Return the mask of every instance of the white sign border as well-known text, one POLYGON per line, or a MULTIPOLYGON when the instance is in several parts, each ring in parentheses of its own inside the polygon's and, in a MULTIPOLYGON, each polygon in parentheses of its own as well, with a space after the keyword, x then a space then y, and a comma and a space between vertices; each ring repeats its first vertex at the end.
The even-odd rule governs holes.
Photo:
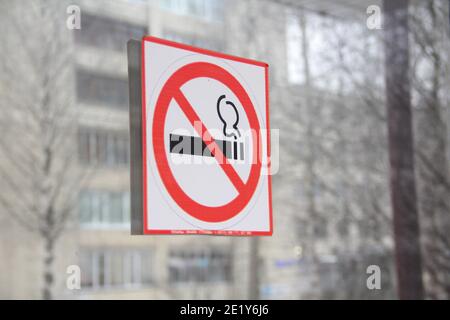
POLYGON ((154 37, 150 36, 146 36, 142 38, 141 47, 141 68, 142 104, 142 123, 143 177, 143 234, 149 235, 162 234, 195 234, 218 235, 247 236, 271 236, 273 232, 272 187, 270 169, 270 132, 269 109, 269 93, 268 64, 263 62, 234 56, 212 51, 154 37), (266 117, 265 121, 267 137, 266 147, 267 165, 267 182, 269 214, 269 230, 256 230, 255 231, 243 230, 245 231, 221 229, 217 230, 189 229, 184 230, 156 229, 149 228, 148 219, 148 192, 147 179, 148 181, 147 158, 147 113, 146 87, 145 54, 145 43, 148 42, 168 46, 189 51, 194 54, 200 54, 212 57, 244 63, 264 68, 265 79, 265 91, 266 117))

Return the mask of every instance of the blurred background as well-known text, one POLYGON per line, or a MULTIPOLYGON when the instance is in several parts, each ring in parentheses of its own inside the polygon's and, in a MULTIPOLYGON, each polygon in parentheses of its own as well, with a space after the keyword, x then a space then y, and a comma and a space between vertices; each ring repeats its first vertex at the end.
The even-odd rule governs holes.
POLYGON ((52 0, 0 1, 0 299, 14 299, 398 299, 408 291, 414 298, 450 299, 450 269, 449 74, 449 4, 448 0, 392 1, 386 7, 378 0, 88 0, 66 1, 52 0), (270 63, 270 107, 271 127, 280 131, 272 140, 280 169, 273 177, 274 233, 272 237, 130 236, 128 87, 126 42, 149 35, 270 63), (367 268, 372 265, 380 267, 380 290, 367 287, 367 268), (81 269, 81 289, 73 289, 66 283, 76 265, 81 269), (81 24, 72 19, 79 14, 81 24))

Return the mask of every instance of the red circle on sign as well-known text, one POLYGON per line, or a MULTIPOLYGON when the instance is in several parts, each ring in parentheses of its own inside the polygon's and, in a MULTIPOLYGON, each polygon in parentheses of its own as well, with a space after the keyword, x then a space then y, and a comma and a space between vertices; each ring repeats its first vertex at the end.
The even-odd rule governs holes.
MULTIPOLYGON (((220 222, 228 220, 237 215, 249 202, 257 186, 261 170, 260 128, 257 116, 253 105, 247 93, 237 79, 226 70, 214 64, 203 62, 196 62, 184 66, 177 70, 167 81, 164 85, 158 98, 155 108, 152 131, 154 153, 157 167, 164 185, 175 202, 186 212, 194 218, 207 222, 220 222), (164 142, 164 130, 166 117, 171 100, 180 95, 184 96, 181 91, 181 87, 187 82, 200 77, 205 77, 214 79, 220 82, 226 86, 236 95, 244 109, 248 119, 252 131, 253 153, 253 159, 249 176, 247 180, 238 191, 238 195, 228 203, 221 206, 207 206, 197 202, 188 196, 179 185, 174 176, 170 168, 166 153, 164 142)), ((184 107, 177 101, 182 109, 184 107)), ((223 161, 227 162, 226 157, 223 161)))

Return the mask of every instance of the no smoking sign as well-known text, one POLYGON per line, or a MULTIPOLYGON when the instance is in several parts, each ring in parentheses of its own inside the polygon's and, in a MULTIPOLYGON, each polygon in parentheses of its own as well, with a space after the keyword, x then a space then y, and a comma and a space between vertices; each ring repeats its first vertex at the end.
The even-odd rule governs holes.
POLYGON ((268 95, 268 66, 264 63, 192 47, 152 37, 145 37, 142 42, 142 122, 144 234, 203 234, 226 235, 272 235, 271 179, 270 174, 270 149, 268 95))

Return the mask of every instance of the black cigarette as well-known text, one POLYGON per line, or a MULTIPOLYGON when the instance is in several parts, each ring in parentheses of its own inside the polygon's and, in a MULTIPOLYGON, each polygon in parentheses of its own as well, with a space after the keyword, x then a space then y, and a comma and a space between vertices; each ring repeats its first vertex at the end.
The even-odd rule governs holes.
MULTIPOLYGON (((199 137, 181 135, 173 134, 169 134, 169 149, 170 153, 183 154, 203 156, 213 157, 214 156, 209 149, 204 141, 199 137)), ((243 143, 241 142, 233 141, 233 144, 231 141, 215 139, 216 144, 220 149, 226 158, 231 159, 238 160, 238 148, 240 148, 240 159, 243 160, 243 143)))

